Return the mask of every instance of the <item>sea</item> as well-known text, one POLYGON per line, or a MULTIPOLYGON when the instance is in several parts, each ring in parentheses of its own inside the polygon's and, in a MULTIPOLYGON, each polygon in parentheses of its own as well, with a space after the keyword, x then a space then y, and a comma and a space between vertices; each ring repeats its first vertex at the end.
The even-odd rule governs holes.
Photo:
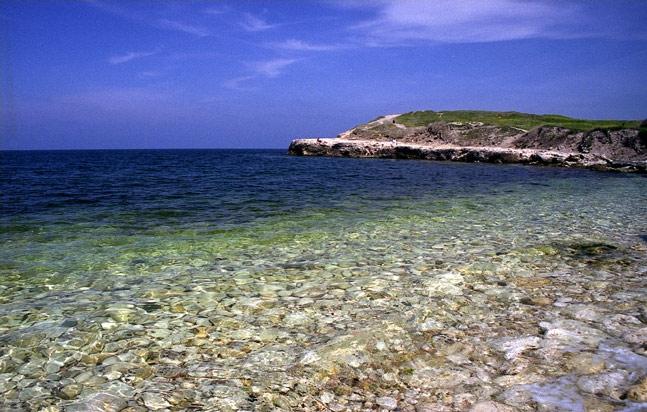
MULTIPOLYGON (((253 386, 298 379, 315 386, 322 376, 302 369, 323 355, 305 355, 343 336, 392 321, 426 301, 413 299, 418 287, 437 274, 462 273, 461 280, 445 278, 469 297, 469 276, 536 276, 550 271, 590 272, 591 264, 584 257, 627 250, 631 264, 613 266, 614 271, 633 270, 647 245, 647 179, 642 175, 562 168, 381 159, 362 159, 289 156, 285 150, 99 150, 91 151, 0 151, 0 365, 2 401, 7 408, 40 410, 58 405, 75 405, 97 393, 116 393, 123 401, 159 409, 202 404, 203 409, 227 410, 224 403, 207 405, 205 400, 229 399, 231 405, 260 402, 253 386), (180 401, 167 395, 181 386, 197 392, 180 401), (166 397, 143 396, 146 391, 166 397)), ((286 389, 267 387, 268 393, 287 397, 296 386, 286 389)), ((362 364, 364 355, 353 353, 348 365, 362 364)))

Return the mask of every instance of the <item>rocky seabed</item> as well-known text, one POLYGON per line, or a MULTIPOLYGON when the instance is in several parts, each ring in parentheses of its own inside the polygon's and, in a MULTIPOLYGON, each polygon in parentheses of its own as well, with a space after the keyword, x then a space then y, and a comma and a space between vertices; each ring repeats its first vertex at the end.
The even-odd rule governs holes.
POLYGON ((326 228, 303 233, 307 216, 295 217, 218 252, 156 267, 150 274, 140 269, 158 255, 169 255, 168 244, 150 256, 138 257, 131 271, 121 269, 90 276, 89 271, 68 285, 7 279, 1 288, 0 391, 3 410, 128 412, 197 410, 220 411, 636 411, 647 410, 647 248, 644 238, 644 203, 614 202, 623 195, 619 184, 591 192, 584 202, 565 182, 555 187, 527 186, 525 197, 503 193, 489 198, 408 201, 366 219, 325 219, 326 228), (262 242, 279 233, 292 233, 289 242, 262 242))

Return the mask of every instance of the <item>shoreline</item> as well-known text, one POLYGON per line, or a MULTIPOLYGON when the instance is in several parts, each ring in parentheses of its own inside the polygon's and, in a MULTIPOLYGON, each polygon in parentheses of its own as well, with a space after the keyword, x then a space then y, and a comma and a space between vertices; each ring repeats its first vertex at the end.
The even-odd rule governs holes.
POLYGON ((305 138, 293 140, 288 149, 288 154, 300 156, 358 157, 377 158, 414 159, 424 160, 499 163, 586 168, 594 170, 647 173, 647 162, 643 161, 634 162, 613 160, 598 155, 538 149, 530 149, 506 148, 495 146, 464 146, 444 144, 440 145, 428 145, 411 143, 363 140, 354 140, 335 138, 305 138))

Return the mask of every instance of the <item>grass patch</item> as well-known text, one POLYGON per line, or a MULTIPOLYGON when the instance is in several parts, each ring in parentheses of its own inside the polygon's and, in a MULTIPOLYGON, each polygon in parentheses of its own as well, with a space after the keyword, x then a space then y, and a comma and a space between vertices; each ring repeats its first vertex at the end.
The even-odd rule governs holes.
POLYGON ((594 129, 607 129, 639 128, 641 121, 633 120, 594 120, 576 119, 564 116, 551 114, 541 115, 513 112, 472 111, 461 110, 459 111, 445 111, 441 112, 429 111, 419 111, 406 113, 396 118, 397 122, 407 126, 425 126, 435 121, 456 122, 481 122, 485 124, 503 127, 513 127, 527 130, 539 126, 557 126, 579 131, 586 131, 594 129))

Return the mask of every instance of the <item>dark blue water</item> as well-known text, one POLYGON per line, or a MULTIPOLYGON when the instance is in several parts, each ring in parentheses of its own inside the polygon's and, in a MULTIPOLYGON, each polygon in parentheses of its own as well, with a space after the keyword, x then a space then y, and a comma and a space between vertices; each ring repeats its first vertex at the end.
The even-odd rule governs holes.
POLYGON ((204 219, 216 224, 242 223, 277 214, 289 213, 306 208, 335 208, 351 198, 367 206, 398 197, 423 197, 432 193, 440 198, 508 190, 508 185, 542 185, 548 180, 559 178, 617 180, 627 176, 578 170, 394 160, 290 157, 281 150, 145 150, 111 151, 2 152, 0 185, 3 198, 1 213, 7 224, 9 217, 35 219, 78 218, 79 213, 98 219, 114 219, 115 215, 135 214, 147 218, 178 222, 204 219))

